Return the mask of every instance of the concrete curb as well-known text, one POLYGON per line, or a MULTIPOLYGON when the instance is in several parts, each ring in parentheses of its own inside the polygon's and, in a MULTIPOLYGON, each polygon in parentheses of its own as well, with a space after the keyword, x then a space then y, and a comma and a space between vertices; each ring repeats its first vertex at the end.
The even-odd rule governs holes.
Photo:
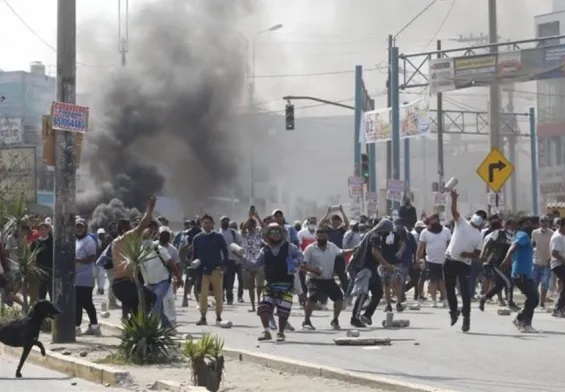
POLYGON ((205 387, 191 386, 182 386, 180 383, 169 380, 158 380, 152 385, 151 390, 163 391, 180 392, 209 392, 205 387))
MULTIPOLYGON (((107 386, 119 386, 130 381, 131 377, 128 372, 118 371, 106 366, 93 363, 80 358, 66 356, 46 349, 46 357, 42 356, 40 350, 34 347, 30 353, 27 360, 32 363, 60 372, 64 374, 107 386)), ((0 344, 2 351, 19 359, 21 355, 22 349, 8 346, 0 344)), ((22 372, 25 374, 25 364, 22 372)))
MULTIPOLYGON (((291 372, 314 377, 321 377, 374 388, 378 388, 393 392, 453 392, 453 391, 399 381, 382 377, 378 377, 331 367, 323 366, 262 353, 224 347, 223 352, 226 357, 232 359, 249 362, 285 372, 291 372)), ((100 324, 103 331, 107 331, 110 335, 121 335, 121 327, 107 322, 101 322, 100 324)))

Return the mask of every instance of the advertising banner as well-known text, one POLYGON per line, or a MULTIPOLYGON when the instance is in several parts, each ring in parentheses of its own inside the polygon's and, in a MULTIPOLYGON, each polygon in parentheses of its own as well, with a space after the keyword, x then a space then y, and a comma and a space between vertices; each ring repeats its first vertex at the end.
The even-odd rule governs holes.
POLYGON ((352 176, 348 178, 349 197, 359 197, 363 196, 363 188, 364 182, 363 178, 354 176, 352 176))
POLYGON ((89 109, 90 108, 73 104, 60 102, 53 102, 51 107, 52 125, 52 129, 56 130, 83 133, 87 132, 89 109))
MULTIPOLYGON (((421 99, 400 107, 400 138, 406 138, 420 136, 424 135, 430 132, 432 123, 429 114, 429 101, 426 99, 421 99)), ((360 136, 360 142, 370 144, 384 142, 392 140, 391 108, 387 108, 366 112, 364 114, 364 121, 362 121, 360 136)))
POLYGON ((37 198, 36 175, 36 152, 35 147, 13 147, 9 148, 0 148, 0 199, 7 201, 16 199, 22 196, 28 202, 35 203, 37 198))
POLYGON ((556 45, 497 53, 457 57, 450 59, 429 59, 429 78, 430 94, 480 86, 488 86, 494 81, 503 84, 537 80, 558 79, 565 78, 565 44, 556 45))
POLYGON ((0 146, 7 146, 17 144, 22 144, 24 140, 23 135, 23 131, 22 120, 18 118, 0 118, 0 146))

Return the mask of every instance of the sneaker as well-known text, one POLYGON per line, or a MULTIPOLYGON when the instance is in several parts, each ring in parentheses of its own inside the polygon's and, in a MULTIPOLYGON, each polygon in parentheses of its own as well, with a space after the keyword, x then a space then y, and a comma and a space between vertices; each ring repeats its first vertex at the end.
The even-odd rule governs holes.
POLYGON ((95 336, 99 336, 101 335, 100 326, 98 325, 90 325, 90 323, 86 330, 82 332, 82 335, 95 336))
POLYGON ((468 332, 470 329, 470 320, 469 318, 465 318, 463 319, 462 330, 464 332, 468 332))
POLYGON ((222 321, 221 317, 217 317, 216 320, 216 325, 219 326, 222 321))
POLYGON ((244 303, 245 302, 243 298, 241 297, 238 298, 238 303, 244 303))
POLYGON ((446 300, 442 300, 444 301, 440 302, 440 308, 448 308, 448 304, 446 300))
POLYGON ((389 304, 385 307, 384 312, 392 312, 392 308, 391 304, 389 304))
POLYGON ((545 304, 544 303, 540 303, 539 306, 540 308, 545 310, 545 304))
POLYGON ((305 320, 302 324, 302 329, 307 330, 315 331, 315 328, 312 324, 310 320, 305 320))
POLYGON ((520 330, 520 332, 524 333, 528 333, 535 334, 539 333, 539 331, 535 329, 530 325, 523 325, 520 330))
POLYGON ((182 302, 182 305, 180 305, 184 308, 188 307, 188 298, 184 298, 182 302))
POLYGON ((404 311, 405 309, 405 308, 401 303, 397 303, 396 305, 396 309, 399 313, 404 311))
POLYGON ((284 342, 285 340, 285 334, 281 332, 278 332, 276 336, 276 341, 279 342, 284 342))
POLYGON ((484 296, 480 298, 479 303, 479 307, 478 305, 479 310, 484 311, 486 300, 486 296, 485 298, 484 296))
POLYGON ((285 331, 289 331, 291 332, 295 331, 295 328, 291 325, 289 321, 287 320, 285 327, 285 331))
POLYGON ((330 324, 330 328, 333 330, 340 330, 341 328, 337 319, 333 319, 330 324))
POLYGON ((233 298, 232 300, 228 300, 227 303, 227 305, 231 306, 232 304, 233 306, 233 298))
POLYGON ((366 328, 366 325, 359 319, 355 318, 351 318, 350 323, 351 326, 358 328, 366 328))
POLYGON ((504 307, 508 306, 507 305, 506 301, 504 299, 500 298, 498 302, 499 304, 499 306, 504 307))
POLYGON ((359 317, 359 318, 362 323, 370 326, 371 324, 372 326, 372 319, 368 315, 364 314, 359 317))
POLYGON ((437 308, 438 306, 437 307, 437 302, 436 300, 432 300, 432 304, 431 307, 433 308, 437 308))
POLYGON ((260 341, 267 341, 272 340, 272 336, 270 332, 266 331, 263 331, 260 336, 259 336, 257 340, 260 341))
POLYGON ((523 327, 523 323, 516 317, 517 318, 514 318, 512 322, 513 322, 514 326, 520 331, 521 331, 523 327))
POLYGON ((565 311, 556 309, 554 309, 554 311, 552 313, 552 317, 561 318, 565 318, 565 311))
POLYGON ((207 324, 207 322, 206 318, 202 318, 195 324, 198 326, 206 326, 207 324))

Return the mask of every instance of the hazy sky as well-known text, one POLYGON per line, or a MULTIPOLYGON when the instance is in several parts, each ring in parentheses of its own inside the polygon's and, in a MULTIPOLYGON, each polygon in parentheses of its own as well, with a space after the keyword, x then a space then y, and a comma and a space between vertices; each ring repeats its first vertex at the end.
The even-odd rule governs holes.
MULTIPOLYGON (((334 100, 351 101, 353 94, 353 75, 351 71, 357 63, 367 68, 375 68, 386 60, 386 35, 396 32, 432 0, 251 0, 253 10, 243 22, 236 26, 226 26, 226 35, 238 29, 251 43, 256 32, 278 23, 285 25, 280 31, 260 35, 256 41, 256 76, 257 99, 267 110, 280 110, 284 104, 280 98, 284 95, 313 95, 334 100), (342 73, 322 76, 271 77, 271 75, 334 72, 346 71, 342 73)), ((55 62, 57 0, 7 0, 22 20, 9 9, 4 0, 0 0, 0 69, 7 70, 28 69, 31 61, 42 61, 53 71, 55 62)), ((117 0, 78 0, 78 79, 78 91, 87 89, 82 81, 98 77, 100 71, 119 64, 117 33, 117 0), (91 41, 97 41, 97 47, 104 46, 104 55, 89 56, 91 41)), ((398 38, 401 52, 418 52, 434 46, 436 39, 448 39, 462 34, 487 32, 487 0, 456 0, 451 10, 453 0, 440 0, 398 38)), ((505 38, 512 39, 530 38, 534 33, 533 16, 551 11, 551 0, 499 0, 499 34, 505 38)), ((371 94, 378 97, 384 90, 384 71, 375 70, 367 73, 366 83, 371 94)), ((129 0, 131 14, 143 3, 152 0, 129 0)), ((305 110, 309 114, 318 114, 319 108, 305 110)), ((385 104, 381 94, 377 104, 385 104)), ((338 114, 344 113, 339 109, 330 109, 338 114)), ((446 42, 446 45, 462 45, 446 42)), ((528 93, 522 96, 528 100, 528 93)))

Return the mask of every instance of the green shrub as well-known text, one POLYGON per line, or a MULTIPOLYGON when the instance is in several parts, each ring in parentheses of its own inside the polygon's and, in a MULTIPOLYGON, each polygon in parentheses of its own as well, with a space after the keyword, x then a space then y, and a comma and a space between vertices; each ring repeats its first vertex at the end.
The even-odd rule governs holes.
POLYGON ((225 361, 222 352, 224 346, 224 342, 220 337, 204 334, 200 340, 196 341, 192 338, 187 340, 183 350, 183 354, 189 361, 191 366, 193 385, 200 386, 206 387, 209 391, 216 392, 219 390, 221 384, 224 371, 225 361))
POLYGON ((129 319, 122 321, 123 332, 121 337, 122 341, 117 351, 128 361, 138 364, 149 364, 170 362, 175 356, 177 352, 176 344, 173 338, 172 330, 161 326, 161 320, 159 316, 154 314, 145 315, 143 312, 138 312, 129 319))

